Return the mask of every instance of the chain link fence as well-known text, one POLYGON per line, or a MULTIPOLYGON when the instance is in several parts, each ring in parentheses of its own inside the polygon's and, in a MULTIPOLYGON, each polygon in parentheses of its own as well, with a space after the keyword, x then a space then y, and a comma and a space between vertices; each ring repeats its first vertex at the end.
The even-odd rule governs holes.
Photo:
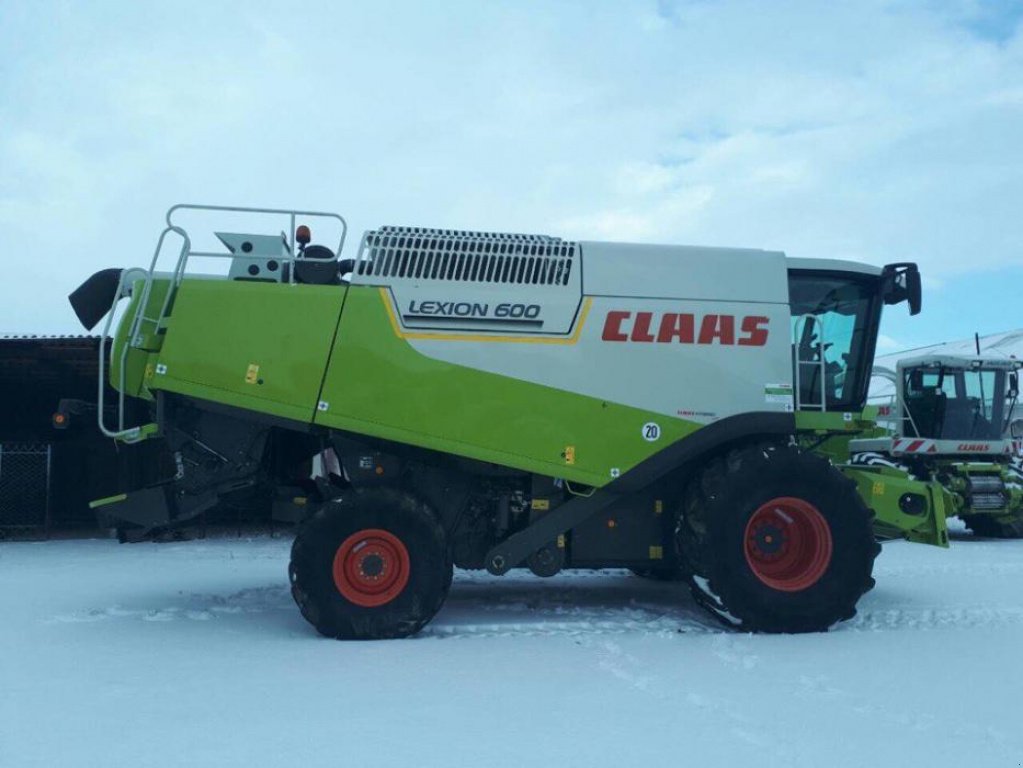
POLYGON ((10 442, 0 444, 0 534, 10 531, 41 533, 49 531, 51 524, 51 484, 52 446, 47 443, 10 442))

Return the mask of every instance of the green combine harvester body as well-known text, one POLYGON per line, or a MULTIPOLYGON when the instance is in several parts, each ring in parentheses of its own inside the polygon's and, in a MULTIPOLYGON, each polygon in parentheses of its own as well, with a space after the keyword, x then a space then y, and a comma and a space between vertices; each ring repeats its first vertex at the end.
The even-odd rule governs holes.
POLYGON ((947 491, 898 468, 850 463, 849 443, 878 428, 866 399, 882 306, 907 301, 919 311, 919 274, 912 263, 879 268, 848 262, 792 259, 770 251, 565 241, 555 237, 395 227, 365 233, 355 258, 341 259, 347 225, 337 215, 176 205, 148 269, 105 270, 72 293, 72 303, 87 328, 104 318, 113 338, 108 369, 118 401, 96 403, 101 429, 120 442, 161 441, 165 472, 158 482, 119 491, 94 505, 106 522, 144 535, 184 524, 225 498, 269 498, 279 516, 302 521, 291 563, 292 590, 303 613, 322 633, 336 637, 392 637, 417 632, 441 606, 455 565, 501 574, 521 565, 544 577, 566 568, 626 567, 646 576, 687 579, 697 600, 730 625, 765 631, 815 631, 853 614, 858 597, 870 587, 875 535, 946 546, 947 491), (201 251, 179 217, 258 218, 261 234, 214 233, 222 249, 201 251), (311 244, 310 222, 336 226, 336 249, 311 244), (182 243, 170 271, 158 269, 170 241, 182 243), (209 275, 195 267, 213 261, 209 275))

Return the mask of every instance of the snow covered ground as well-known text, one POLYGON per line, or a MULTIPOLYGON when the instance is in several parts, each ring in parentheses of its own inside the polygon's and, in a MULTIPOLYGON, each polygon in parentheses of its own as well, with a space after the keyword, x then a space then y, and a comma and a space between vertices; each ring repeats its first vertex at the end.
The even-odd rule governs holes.
POLYGON ((877 588, 862 601, 858 618, 825 635, 753 636, 729 633, 707 619, 679 585, 646 582, 623 572, 579 573, 542 580, 522 574, 499 579, 473 573, 458 573, 447 605, 420 637, 403 641, 344 643, 322 639, 302 620, 287 591, 285 573, 289 542, 283 539, 219 540, 171 544, 120 545, 106 540, 0 544, 0 767, 40 766, 693 766, 1018 766, 1023 764, 1023 731, 1019 712, 1023 679, 1023 542, 983 541, 961 534, 950 551, 900 543, 887 545, 876 566, 877 588))

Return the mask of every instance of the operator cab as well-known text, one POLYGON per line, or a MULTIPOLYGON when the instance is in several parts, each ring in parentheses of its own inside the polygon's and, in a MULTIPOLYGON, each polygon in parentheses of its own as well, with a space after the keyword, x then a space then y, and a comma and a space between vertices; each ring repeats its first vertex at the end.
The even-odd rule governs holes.
POLYGON ((1012 359, 966 358, 931 356, 900 361, 898 368, 898 384, 901 390, 903 436, 947 440, 972 441, 1001 441, 1007 432, 1019 390, 1019 370, 1023 362, 1012 359))
POLYGON ((881 268, 841 261, 800 259, 790 259, 789 278, 795 406, 797 410, 860 412, 865 406, 883 305, 908 301, 911 315, 920 311, 920 286, 919 273, 915 264, 894 264, 881 268))

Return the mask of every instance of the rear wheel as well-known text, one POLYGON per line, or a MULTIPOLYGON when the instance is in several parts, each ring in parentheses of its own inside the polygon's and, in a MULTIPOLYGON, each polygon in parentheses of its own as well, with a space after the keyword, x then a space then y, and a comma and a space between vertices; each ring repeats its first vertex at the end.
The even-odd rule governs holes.
POLYGON ((410 495, 393 490, 374 490, 355 493, 324 505, 319 512, 303 524, 294 541, 289 569, 292 593, 304 617, 324 636, 341 639, 375 639, 404 637, 418 632, 439 611, 451 584, 453 568, 443 529, 427 507, 410 495))
POLYGON ((963 522, 976 536, 993 538, 1012 539, 1018 539, 1023 538, 1023 517, 1016 516, 1012 517, 997 517, 990 515, 965 515, 960 517, 963 522))
POLYGON ((765 444, 740 448, 710 462, 688 485, 677 528, 677 544, 694 598, 725 623, 746 631, 783 632, 820 631, 854 615, 858 598, 873 586, 872 563, 880 550, 871 528, 872 514, 860 498, 853 483, 821 456, 801 452, 796 446, 765 444))

